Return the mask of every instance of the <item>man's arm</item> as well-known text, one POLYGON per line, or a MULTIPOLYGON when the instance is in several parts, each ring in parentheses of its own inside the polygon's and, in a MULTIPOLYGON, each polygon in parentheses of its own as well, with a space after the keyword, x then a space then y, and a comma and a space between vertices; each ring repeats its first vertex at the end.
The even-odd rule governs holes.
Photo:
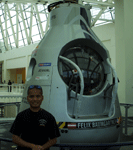
POLYGON ((12 138, 13 143, 17 144, 18 146, 30 148, 32 149, 34 146, 34 144, 26 142, 27 141, 22 140, 19 136, 15 135, 13 135, 12 138))
POLYGON ((46 143, 42 146, 42 148, 43 150, 47 149, 55 144, 56 144, 57 140, 57 138, 53 138, 55 139, 51 139, 46 143))

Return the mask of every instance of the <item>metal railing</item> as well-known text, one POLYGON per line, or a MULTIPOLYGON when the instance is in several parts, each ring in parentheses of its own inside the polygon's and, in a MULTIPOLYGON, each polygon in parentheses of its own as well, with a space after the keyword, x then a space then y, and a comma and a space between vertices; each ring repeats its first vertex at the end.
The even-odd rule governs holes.
MULTIPOLYGON (((91 144, 87 145, 83 145, 81 146, 77 145, 73 145, 57 144, 53 145, 56 147, 60 147, 61 149, 65 148, 80 147, 84 148, 87 147, 111 147, 116 146, 114 147, 121 146, 133 145, 133 142, 125 142, 123 143, 111 143, 95 144, 91 145, 91 144)), ((128 121, 128 109, 131 107, 133 107, 133 104, 120 103, 120 106, 124 106, 125 108, 125 121, 124 118, 122 118, 125 122, 125 126, 122 127, 125 128, 125 135, 127 135, 128 121)), ((17 113, 18 115, 20 104, 22 102, 12 102, 10 103, 4 103, 1 105, 0 106, 2 107, 8 105, 15 105, 19 108, 17 108, 17 113)), ((0 150, 1 150, 1 141, 12 142, 12 139, 9 139, 0 137, 0 150)), ((8 98, 12 97, 16 97, 16 98, 18 97, 22 97, 22 95, 11 96, 11 95, 9 96, 5 95, 3 96, 4 95, 0 96, 1 97, 8 97, 8 98)), ((1 118, 4 119, 8 119, 6 118, 1 118)))
MULTIPOLYGON (((18 101, 17 103, 17 98, 23 97, 19 95, 16 96, 0 96, 1 97, 10 98, 11 97, 15 97, 16 98, 16 102, 10 102, 2 103, 1 101, 0 108, 3 108, 5 106, 11 106, 16 105, 17 109, 17 115, 19 112, 19 110, 21 102, 18 101)), ((3 120, 4 117, 4 113, 2 118, 3 120)), ((1 118, 0 120, 1 122, 1 118)), ((2 113, 2 112, 1 111, 1 113, 2 113)))
MULTIPOLYGON (((125 127, 125 135, 127 135, 127 128, 128 124, 127 126, 128 122, 128 109, 131 107, 133 107, 133 104, 121 103, 120 102, 120 106, 124 106, 125 108, 125 126, 122 127, 125 127)), ((132 127, 133 127, 133 126, 129 126, 132 127)))
MULTIPOLYGON (((51 147, 59 147, 60 149, 61 150, 66 150, 67 149, 72 150, 72 148, 93 148, 91 147, 96 148, 106 148, 115 147, 119 147, 120 148, 122 146, 126 146, 133 145, 133 142, 121 142, 117 143, 118 142, 114 143, 98 143, 85 145, 80 144, 82 145, 75 145, 61 144, 56 144, 51 147)), ((9 142, 13 142, 12 139, 4 138, 0 137, 0 150, 1 150, 1 141, 9 142)), ((17 146, 14 146, 15 149, 17 146)))
POLYGON ((0 84, 0 93, 4 92, 5 93, 11 92, 14 93, 23 93, 23 92, 25 85, 26 84, 14 84, 10 85, 6 84, 0 84))

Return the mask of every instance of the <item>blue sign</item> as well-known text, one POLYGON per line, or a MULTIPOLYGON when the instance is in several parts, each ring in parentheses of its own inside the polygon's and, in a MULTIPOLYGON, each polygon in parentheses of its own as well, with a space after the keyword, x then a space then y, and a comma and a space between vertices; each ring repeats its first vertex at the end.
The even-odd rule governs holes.
POLYGON ((47 66, 51 66, 51 63, 39 63, 39 67, 47 66))

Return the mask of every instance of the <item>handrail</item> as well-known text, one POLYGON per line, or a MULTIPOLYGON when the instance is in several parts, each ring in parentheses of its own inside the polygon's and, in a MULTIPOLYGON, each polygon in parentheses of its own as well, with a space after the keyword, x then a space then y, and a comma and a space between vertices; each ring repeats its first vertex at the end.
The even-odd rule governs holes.
POLYGON ((125 135, 127 135, 127 124, 128 120, 127 122, 128 116, 128 109, 131 107, 133 107, 133 104, 121 103, 120 102, 120 106, 124 106, 125 108, 125 135))
POLYGON ((82 103, 81 99, 83 94, 84 88, 84 80, 83 75, 80 69, 77 64, 74 63, 74 62, 67 58, 62 56, 59 56, 59 58, 64 60, 68 62, 76 68, 79 73, 80 78, 81 80, 80 84, 81 88, 79 97, 78 102, 77 111, 75 119, 76 118, 77 120, 78 116, 79 111, 80 113, 81 101, 82 103))
POLYGON ((124 103, 120 103, 120 105, 124 105, 128 106, 133 107, 133 104, 124 103))
MULTIPOLYGON (((12 85, 4 84, 0 84, 0 87, 4 88, 2 87, 8 87, 8 91, 6 92, 5 90, 6 93, 10 92, 10 90, 11 88, 13 93, 16 93, 14 92, 19 93, 17 92, 22 93, 22 90, 25 86, 25 84, 17 84, 13 83, 12 85), (15 88, 14 89, 14 87, 15 87, 15 88), (17 91, 16 92, 16 90, 17 90, 17 91)), ((2 92, 3 92, 3 91, 2 90, 2 92)), ((0 93, 1 93, 1 92, 0 91, 0 93)))
MULTIPOLYGON (((63 144, 56 144, 51 147, 64 147, 64 148, 68 147, 66 148, 70 147, 68 148, 75 147, 80 147, 84 148, 91 147, 111 147, 126 146, 133 145, 133 142, 117 142, 115 143, 101 143, 103 144, 99 143, 101 144, 97 143, 95 144, 81 145, 83 144, 79 145, 77 145, 73 144, 75 145, 71 144, 73 145, 63 144)), ((0 150, 1 148, 1 141, 10 142, 12 142, 12 139, 6 138, 4 138, 0 137, 0 150)))
POLYGON ((22 97, 22 95, 0 95, 0 97, 22 97))
POLYGON ((112 94, 112 100, 111 105, 108 116, 111 117, 109 116, 113 115, 113 113, 115 109, 115 102, 117 94, 118 86, 117 74, 114 68, 111 64, 109 60, 109 58, 107 58, 107 63, 109 67, 110 65, 111 70, 112 69, 114 77, 115 77, 115 83, 113 87, 112 94))

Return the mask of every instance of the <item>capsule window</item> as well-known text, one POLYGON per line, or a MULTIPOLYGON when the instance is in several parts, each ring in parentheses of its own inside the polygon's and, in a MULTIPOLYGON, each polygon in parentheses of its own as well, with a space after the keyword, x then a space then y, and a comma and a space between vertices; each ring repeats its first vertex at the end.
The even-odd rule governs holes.
MULTIPOLYGON (((99 92, 103 87, 105 83, 106 76, 104 73, 104 68, 102 62, 103 61, 99 54, 94 50, 93 50, 86 46, 87 47, 78 46, 80 47, 72 47, 67 50, 66 49, 63 53, 62 51, 62 56, 67 58, 75 63, 80 69, 83 75, 84 81, 84 95, 93 95, 99 92)), ((62 79, 68 87, 71 91, 72 90, 77 93, 80 93, 80 79, 81 81, 79 74, 77 70, 73 65, 66 61, 61 59, 59 59, 59 73, 62 79)))

